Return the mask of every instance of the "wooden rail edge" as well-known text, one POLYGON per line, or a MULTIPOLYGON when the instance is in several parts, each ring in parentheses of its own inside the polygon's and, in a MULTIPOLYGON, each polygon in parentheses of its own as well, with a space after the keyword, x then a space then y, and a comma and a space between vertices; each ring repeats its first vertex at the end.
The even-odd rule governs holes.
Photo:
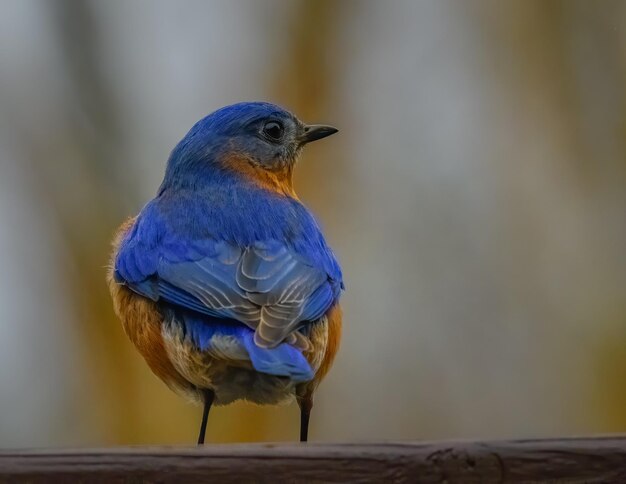
POLYGON ((234 483, 247 482, 272 483, 293 482, 356 483, 405 482, 409 483, 534 482, 563 482, 574 483, 607 482, 626 483, 626 436, 607 436, 602 437, 501 441, 412 442, 335 444, 275 444, 209 445, 202 447, 141 447, 71 450, 6 450, 0 452, 0 482, 20 483, 79 482, 135 483, 140 482, 181 483, 203 482, 210 483, 234 483))

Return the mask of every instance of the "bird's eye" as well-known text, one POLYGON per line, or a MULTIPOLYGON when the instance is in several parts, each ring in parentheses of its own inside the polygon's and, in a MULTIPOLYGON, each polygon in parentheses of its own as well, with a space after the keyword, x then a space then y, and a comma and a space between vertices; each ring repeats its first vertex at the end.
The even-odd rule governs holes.
POLYGON ((269 121, 271 122, 266 123, 263 129, 263 133, 270 139, 274 141, 279 141, 282 137, 284 132, 284 128, 279 122, 273 121, 269 121))

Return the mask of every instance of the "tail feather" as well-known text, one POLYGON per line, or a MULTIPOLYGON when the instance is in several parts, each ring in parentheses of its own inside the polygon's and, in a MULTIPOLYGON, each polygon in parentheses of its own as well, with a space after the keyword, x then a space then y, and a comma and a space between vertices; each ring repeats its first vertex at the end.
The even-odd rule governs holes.
POLYGON ((286 343, 282 343, 273 348, 261 348, 254 343, 254 332, 250 331, 245 334, 243 338, 244 345, 249 354, 253 367, 260 372, 278 376, 283 376, 288 377, 297 382, 309 381, 313 379, 314 373, 302 352, 293 346, 286 343))

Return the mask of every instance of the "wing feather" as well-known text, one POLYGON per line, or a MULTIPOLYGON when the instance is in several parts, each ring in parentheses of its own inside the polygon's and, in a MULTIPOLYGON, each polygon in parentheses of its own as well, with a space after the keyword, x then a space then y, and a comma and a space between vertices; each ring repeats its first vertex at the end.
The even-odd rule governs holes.
MULTIPOLYGON (((274 240, 259 242, 244 248, 221 241, 206 240, 186 246, 178 246, 169 239, 167 244, 161 245, 155 272, 138 281, 123 281, 136 291, 154 299, 160 298, 173 304, 215 317, 238 320, 255 331, 254 341, 259 346, 272 349, 286 339, 306 321, 318 320, 333 303, 338 291, 325 271, 306 261, 285 244, 274 240)), ((126 264, 133 270, 141 271, 133 257, 125 257, 126 264)))

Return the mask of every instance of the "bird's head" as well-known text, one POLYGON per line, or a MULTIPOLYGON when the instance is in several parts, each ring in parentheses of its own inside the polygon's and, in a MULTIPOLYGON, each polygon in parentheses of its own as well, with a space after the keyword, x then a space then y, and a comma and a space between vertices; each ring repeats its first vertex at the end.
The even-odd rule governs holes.
POLYGON ((255 182, 285 191, 291 190, 291 175, 293 167, 302 149, 307 143, 324 138, 337 132, 336 128, 325 125, 306 125, 289 112, 282 108, 273 104, 262 102, 244 102, 224 107, 212 113, 198 122, 194 126, 174 149, 170 157, 166 174, 166 178, 197 176, 217 171, 226 171, 235 172, 255 182))

